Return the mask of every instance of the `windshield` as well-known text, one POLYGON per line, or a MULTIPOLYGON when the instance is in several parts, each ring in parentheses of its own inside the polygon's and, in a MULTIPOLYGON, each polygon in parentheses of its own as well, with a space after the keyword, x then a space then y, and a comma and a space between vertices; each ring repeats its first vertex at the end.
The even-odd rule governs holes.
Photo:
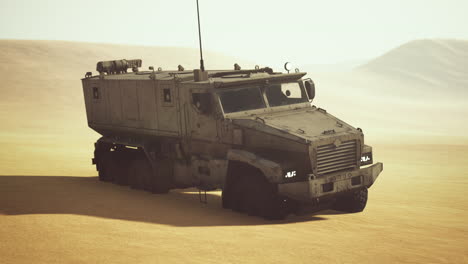
POLYGON ((289 83, 274 83, 261 87, 248 87, 240 89, 229 90, 218 93, 223 107, 224 113, 229 113, 252 110, 257 109, 266 108, 266 104, 263 98, 262 92, 264 90, 270 107, 281 106, 294 104, 308 102, 308 98, 303 87, 300 86, 298 82, 293 82, 289 83))
POLYGON ((272 84, 267 87, 266 92, 267 97, 270 107, 286 105, 308 102, 308 98, 303 88, 296 81, 291 83, 284 83, 272 84))
POLYGON ((242 89, 225 91, 220 93, 219 96, 225 113, 229 113, 257 109, 264 108, 266 107, 261 93, 259 87, 251 87, 242 89))

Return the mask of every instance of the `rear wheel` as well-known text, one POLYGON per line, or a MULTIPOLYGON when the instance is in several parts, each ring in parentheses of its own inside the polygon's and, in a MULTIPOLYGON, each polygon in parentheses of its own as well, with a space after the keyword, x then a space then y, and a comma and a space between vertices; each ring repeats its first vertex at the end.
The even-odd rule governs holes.
POLYGON ((162 157, 157 160, 151 161, 142 148, 128 148, 124 145, 108 143, 98 139, 95 145, 94 158, 98 172, 99 180, 113 182, 120 185, 130 185, 132 188, 146 190, 155 193, 167 193, 172 186, 172 179, 173 163, 171 159, 162 157))
POLYGON ((110 152, 112 145, 108 144, 99 141, 95 143, 94 160, 96 165, 96 169, 98 172, 98 176, 100 181, 112 181, 112 179, 109 170, 110 166, 112 166, 111 151, 110 152))
POLYGON ((112 161, 109 152, 105 153, 103 153, 99 155, 96 159, 97 160, 96 167, 97 167, 99 180, 105 182, 112 181, 111 175, 109 169, 111 165, 112 167, 112 161))
POLYGON ((132 154, 130 150, 126 149, 119 149, 121 150, 114 151, 113 164, 112 171, 114 175, 114 181, 116 184, 123 185, 129 185, 129 180, 131 176, 130 170, 130 166, 132 159, 132 154))
POLYGON ((148 190, 149 190, 148 184, 149 182, 149 178, 151 177, 152 169, 150 163, 149 163, 144 155, 140 155, 140 156, 136 158, 131 162, 130 167, 131 175, 130 182, 130 186, 135 189, 148 190))
POLYGON ((358 212, 362 212, 365 208, 367 203, 368 197, 368 190, 367 188, 364 188, 354 191, 350 194, 339 198, 335 203, 333 207, 333 209, 340 211, 353 213, 358 212))
POLYGON ((112 181, 117 184, 123 176, 123 172, 122 170, 124 169, 122 165, 119 161, 120 159, 119 154, 121 154, 116 152, 118 151, 111 151, 113 152, 109 152, 110 162, 109 166, 107 168, 108 175, 111 180, 112 181))
POLYGON ((169 159, 161 159, 156 162, 154 166, 153 171, 152 177, 150 183, 152 192, 160 194, 164 193, 168 193, 168 192, 172 186, 172 180, 173 172, 172 161, 169 159))
POLYGON ((131 175, 130 184, 132 188, 146 190, 155 193, 167 193, 170 188, 170 178, 171 176, 168 171, 163 170, 162 168, 156 167, 161 162, 156 162, 153 166, 144 154, 141 154, 131 162, 130 166, 131 168, 131 175))

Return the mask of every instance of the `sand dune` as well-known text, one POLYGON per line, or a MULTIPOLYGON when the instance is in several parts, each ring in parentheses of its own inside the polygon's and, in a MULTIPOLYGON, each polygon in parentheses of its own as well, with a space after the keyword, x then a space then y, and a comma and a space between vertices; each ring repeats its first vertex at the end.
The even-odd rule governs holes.
POLYGON ((468 259, 468 213, 466 209, 468 198, 464 195, 468 176, 467 147, 389 145, 378 146, 379 158, 385 162, 385 172, 371 189, 369 205, 363 213, 343 214, 333 211, 324 211, 314 215, 292 216, 283 221, 271 222, 221 209, 219 192, 209 192, 207 205, 200 204, 195 190, 176 190, 166 195, 158 195, 98 181, 96 177, 0 176, 0 253, 3 263, 124 263, 132 262, 153 263, 402 263, 466 263, 468 259))
POLYGON ((311 71, 309 75, 315 79, 318 88, 316 103, 353 124, 367 131, 367 139, 374 143, 387 142, 423 143, 428 142, 435 144, 467 144, 468 114, 468 106, 465 99, 468 94, 468 74, 467 70, 468 41, 450 40, 417 40, 403 45, 351 71, 340 72, 318 73, 311 71))
POLYGON ((445 39, 433 40, 428 39, 412 41, 396 48, 381 56, 358 68, 359 70, 372 72, 380 74, 390 78, 395 78, 416 85, 425 85, 430 91, 442 88, 450 89, 451 93, 458 92, 464 94, 468 94, 468 76, 467 72, 468 66, 468 41, 464 40, 443 40, 445 39))

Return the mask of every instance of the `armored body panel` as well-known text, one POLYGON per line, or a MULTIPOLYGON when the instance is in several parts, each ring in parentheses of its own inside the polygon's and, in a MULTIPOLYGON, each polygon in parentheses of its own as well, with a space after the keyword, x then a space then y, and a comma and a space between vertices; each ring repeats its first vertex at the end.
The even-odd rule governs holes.
MULTIPOLYGON (((373 164, 371 147, 365 145, 362 130, 355 128, 325 111, 310 104, 315 94, 315 86, 311 79, 303 79, 304 73, 278 73, 269 68, 243 70, 237 65, 234 70, 204 71, 184 71, 182 66, 178 71, 156 71, 106 74, 104 70, 97 76, 88 76, 82 79, 88 125, 103 136, 97 142, 93 162, 97 167, 101 179, 160 193, 174 188, 195 187, 204 190, 213 190, 219 188, 223 189, 223 207, 241 211, 250 211, 267 218, 283 217, 291 212, 298 212, 309 205, 316 209, 327 202, 346 211, 359 211, 364 209, 368 190, 382 170, 382 163, 373 164)), ((97 67, 103 70, 106 63, 100 62, 97 67)))
POLYGON ((113 135, 117 136, 121 133, 139 134, 155 136, 180 136, 182 129, 179 120, 179 105, 177 102, 179 95, 174 80, 168 79, 153 80, 148 78, 148 75, 119 74, 121 75, 113 75, 106 78, 91 78, 83 80, 83 85, 89 126, 98 132, 107 136, 113 135), (147 78, 139 78, 143 76, 147 78))

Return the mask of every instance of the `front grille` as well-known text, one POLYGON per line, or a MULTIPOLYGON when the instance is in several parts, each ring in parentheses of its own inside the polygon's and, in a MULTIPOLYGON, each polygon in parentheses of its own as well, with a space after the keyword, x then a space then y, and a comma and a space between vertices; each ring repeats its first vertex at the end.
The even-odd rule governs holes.
POLYGON ((326 145, 318 146, 317 151, 317 174, 321 175, 344 170, 349 168, 353 168, 357 162, 357 155, 356 140, 343 141, 337 148, 334 143, 326 145))

